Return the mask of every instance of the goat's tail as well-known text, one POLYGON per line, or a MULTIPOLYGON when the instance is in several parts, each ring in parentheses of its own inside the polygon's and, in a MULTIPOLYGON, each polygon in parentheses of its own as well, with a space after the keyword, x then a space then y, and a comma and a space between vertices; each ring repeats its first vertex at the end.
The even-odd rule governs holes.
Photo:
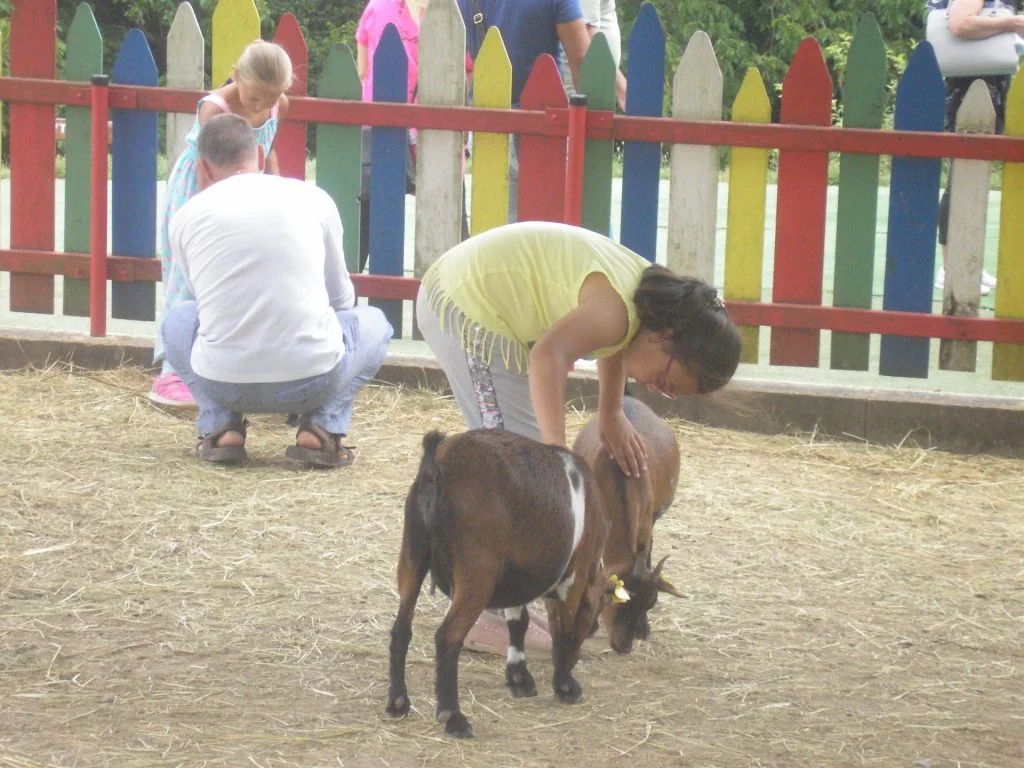
POLYGON ((432 527, 435 519, 438 505, 438 498, 441 488, 441 478, 436 456, 437 449, 446 436, 443 432, 435 430, 425 434, 423 441, 423 453, 416 481, 416 495, 417 505, 422 518, 427 527, 432 527))

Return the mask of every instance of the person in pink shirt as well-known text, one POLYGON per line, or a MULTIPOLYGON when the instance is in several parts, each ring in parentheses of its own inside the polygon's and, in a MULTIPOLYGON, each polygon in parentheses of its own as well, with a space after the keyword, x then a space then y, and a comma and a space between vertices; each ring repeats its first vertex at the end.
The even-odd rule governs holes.
MULTIPOLYGON (((388 24, 394 24, 401 38, 408 61, 407 104, 417 101, 419 28, 429 0, 369 0, 356 28, 357 56, 357 71, 362 83, 362 101, 373 101, 373 61, 376 50, 388 24)), ((371 155, 369 129, 364 126, 362 145, 362 173, 360 198, 360 241, 359 272, 364 271, 369 255, 369 183, 371 155)), ((415 158, 416 130, 411 128, 408 133, 409 143, 406 178, 406 194, 415 194, 415 158)), ((467 214, 464 209, 462 219, 462 238, 466 239, 469 235, 467 214)), ((466 53, 467 78, 472 70, 472 58, 466 53)), ((463 156, 463 172, 465 169, 465 156, 463 156)))
POLYGON ((357 71, 362 83, 362 100, 373 101, 373 60, 374 54, 386 27, 390 23, 395 25, 402 40, 408 60, 408 87, 407 102, 412 102, 416 91, 417 77, 419 25, 428 0, 369 0, 356 29, 357 55, 357 71))

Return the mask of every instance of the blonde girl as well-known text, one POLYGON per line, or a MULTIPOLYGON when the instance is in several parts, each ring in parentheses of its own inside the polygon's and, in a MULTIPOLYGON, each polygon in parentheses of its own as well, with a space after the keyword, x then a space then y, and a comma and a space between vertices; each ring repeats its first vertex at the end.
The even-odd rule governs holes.
MULTIPOLYGON (((273 43, 257 40, 245 48, 234 67, 229 81, 200 100, 197 109, 197 118, 186 140, 185 146, 169 175, 160 236, 160 248, 164 289, 164 312, 179 302, 193 299, 178 265, 172 263, 168 231, 170 221, 175 212, 198 192, 196 139, 200 129, 214 114, 229 113, 240 115, 251 125, 255 139, 266 159, 266 173, 279 174, 278 162, 273 146, 279 123, 287 113, 288 101, 285 91, 291 86, 293 74, 290 60, 284 49, 273 43)), ((196 407, 188 388, 164 359, 161 374, 155 379, 149 397, 155 402, 171 406, 196 407)), ((163 357, 163 344, 159 336, 156 341, 155 358, 159 362, 163 357)))

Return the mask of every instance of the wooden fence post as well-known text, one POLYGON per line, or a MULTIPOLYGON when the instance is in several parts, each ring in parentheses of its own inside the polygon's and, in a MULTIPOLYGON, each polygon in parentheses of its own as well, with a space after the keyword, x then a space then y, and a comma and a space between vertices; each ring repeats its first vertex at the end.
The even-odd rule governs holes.
MULTIPOLYGON (((729 172, 727 222, 725 246, 725 265, 724 292, 725 298, 760 302, 762 297, 768 163, 768 149, 734 147, 731 152, 729 172)), ((768 124, 771 120, 771 105, 760 73, 753 67, 747 71, 732 108, 732 121, 768 124)), ((760 335, 758 326, 740 327, 742 339, 742 363, 756 363, 759 358, 760 335)))
MULTIPOLYGON (((990 162, 955 158, 952 162, 947 254, 945 273, 943 311, 947 315, 977 317, 980 300, 980 287, 984 258, 990 178, 990 162)), ((957 113, 956 128, 958 133, 991 134, 995 128, 995 111, 987 85, 976 79, 971 85, 957 113)), ((944 370, 975 371, 977 342, 943 339, 940 343, 939 367, 944 370)))
MULTIPOLYGON (((463 133, 459 131, 420 130, 418 134, 417 155, 417 193, 414 274, 419 278, 437 258, 461 240, 462 230, 464 147, 463 133)), ((421 24, 418 58, 419 71, 427 74, 418 80, 418 101, 423 104, 456 107, 464 106, 466 94, 465 59, 466 42, 465 27, 456 0, 435 0, 428 6, 421 24)))
MULTIPOLYGON (((1024 319, 1024 259, 1020 258, 1024 250, 1024 193, 1024 163, 1005 163, 1003 171, 1000 209, 999 250, 997 273, 998 282, 995 297, 995 315, 999 318, 1024 319)), ((995 344, 993 348, 992 376, 994 380, 1024 381, 1024 345, 995 344)), ((1007 99, 1004 134, 1010 136, 1024 136, 1024 78, 1018 76, 1013 81, 1007 99)))
POLYGON ((260 36, 260 19, 254 0, 218 0, 212 16, 212 56, 211 89, 220 88, 230 76, 232 69, 243 50, 260 36))
MULTIPOLYGON (((535 220, 562 221, 564 213, 567 149, 567 136, 545 136, 522 134, 519 143, 518 221, 535 220)), ((555 61, 550 55, 542 54, 535 62, 521 94, 520 105, 522 109, 543 111, 548 108, 568 109, 568 99, 555 61)))
MULTIPOLYGON (((833 282, 833 305, 870 309, 872 305, 880 159, 877 155, 860 155, 845 153, 840 157, 840 171, 833 282)), ((881 129, 886 99, 886 52, 877 21, 871 14, 865 14, 861 20, 849 51, 842 95, 844 128, 881 129)), ((870 334, 832 333, 831 368, 866 371, 869 367, 870 334)))
MULTIPOLYGON (((91 193, 91 109, 87 107, 70 107, 66 109, 64 145, 65 159, 64 218, 64 251, 84 253, 90 250, 91 193)), ((81 3, 77 8, 67 35, 64 76, 67 81, 90 82, 93 75, 103 74, 103 41, 91 7, 86 3, 81 3)), ((65 315, 86 317, 90 315, 89 280, 66 278, 63 283, 63 311, 65 315)))
MULTIPOLYGON (((828 182, 828 153, 785 150, 779 152, 776 228, 774 255, 773 301, 779 302, 820 305, 822 300, 826 205, 828 182)), ((819 45, 814 38, 805 38, 799 47, 783 83, 781 117, 782 123, 827 126, 831 125, 832 82, 819 45)), ((820 331, 776 327, 771 334, 770 360, 773 365, 818 367, 820 353, 820 331)))
MULTIPOLYGON (((167 49, 167 87, 200 90, 204 90, 205 44, 200 27, 191 4, 187 2, 180 2, 168 34, 167 49)), ((196 122, 197 110, 190 113, 166 113, 166 145, 167 169, 169 174, 184 147, 186 137, 196 122)))
MULTIPOLYGON (((55 192, 54 142, 55 108, 51 105, 13 102, 10 106, 10 237, 11 247, 52 251, 54 247, 55 192)), ((56 0, 15 0, 9 28, 10 72, 11 76, 53 79, 55 75, 56 0)), ((12 273, 10 277, 10 307, 12 311, 52 314, 54 310, 54 278, 50 275, 12 273)))
MULTIPOLYGON (((473 139, 470 233, 477 234, 507 223, 509 195, 509 134, 474 132, 473 139)), ((473 83, 473 106, 484 108, 511 108, 512 68, 504 46, 500 31, 497 27, 489 27, 474 64, 473 83)))
MULTIPOLYGON (((287 119, 279 125, 274 146, 282 176, 299 179, 305 179, 307 143, 307 125, 305 121, 287 119)), ((273 41, 284 48, 288 54, 293 68, 293 82, 287 93, 293 95, 303 96, 307 95, 308 48, 296 18, 292 13, 284 13, 280 19, 273 41)))
MULTIPOLYGON (((715 264, 719 161, 719 147, 712 145, 677 145, 671 148, 671 171, 669 195, 667 266, 678 273, 695 276, 713 285, 715 278, 715 264)), ((711 41, 706 33, 698 31, 691 36, 678 67, 673 82, 672 117, 688 120, 718 121, 722 119, 723 79, 711 41)))
MULTIPOLYGON (((358 272, 359 263, 361 170, 361 151, 362 135, 361 126, 323 123, 315 125, 316 137, 316 184, 330 194, 338 208, 342 219, 344 248, 347 267, 352 274, 358 272)), ((317 96, 321 98, 342 99, 357 101, 361 100, 362 89, 351 50, 345 44, 337 43, 331 47, 325 66, 317 84, 317 96)))
MULTIPOLYGON (((403 128, 378 126, 371 129, 371 155, 369 261, 370 273, 378 275, 402 275, 404 270, 406 173, 407 169, 407 130, 403 128)), ((408 58, 396 25, 388 24, 374 53, 373 64, 373 98, 374 102, 406 103, 408 98, 408 58)), ((385 299, 369 302, 383 310, 398 337, 402 336, 403 318, 402 301, 385 299)))
MULTIPOLYGON (((625 143, 622 185, 621 229, 620 242, 654 263, 656 258, 658 201, 659 196, 661 143, 629 141, 625 143)), ((630 33, 629 46, 626 105, 626 114, 637 116, 662 116, 664 111, 663 96, 665 61, 665 35, 653 3, 644 2, 630 33)))
MULTIPOLYGON (((582 226, 597 233, 611 236, 611 213, 614 153, 614 141, 610 139, 587 139, 585 147, 582 213, 581 220, 582 226)), ((616 66, 609 44, 603 32, 599 32, 591 41, 580 70, 579 92, 587 96, 588 121, 592 120, 596 113, 605 113, 604 117, 610 118, 616 107, 616 92, 615 88, 616 66)))
MULTIPOLYGON (((936 158, 896 157, 892 161, 886 254, 886 265, 883 309, 931 313, 936 245, 936 228, 941 160, 936 158)), ((944 123, 945 88, 931 44, 924 42, 917 46, 898 84, 894 126, 896 130, 941 131, 944 123)), ((882 375, 926 378, 928 374, 930 339, 883 335, 881 340, 879 371, 882 375)))
MULTIPOLYGON (((151 258, 156 255, 157 112, 121 109, 113 111, 112 172, 112 248, 116 255, 151 258)), ((113 83, 155 87, 158 83, 157 68, 144 34, 139 28, 128 31, 112 70, 113 83)), ((148 282, 125 283, 115 281, 112 286, 111 315, 115 318, 134 320, 155 320, 155 284, 148 282)))

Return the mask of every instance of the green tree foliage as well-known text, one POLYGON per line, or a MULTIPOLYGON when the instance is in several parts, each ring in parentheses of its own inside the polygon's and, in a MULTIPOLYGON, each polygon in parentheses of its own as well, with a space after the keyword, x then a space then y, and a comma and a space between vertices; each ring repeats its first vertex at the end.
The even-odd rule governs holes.
MULTIPOLYGON (((654 0, 667 35, 667 74, 674 72, 687 41, 698 28, 709 33, 724 75, 726 104, 732 103, 747 67, 757 67, 776 98, 787 68, 801 40, 810 34, 820 42, 832 73, 838 98, 852 33, 862 13, 874 12, 889 48, 890 84, 894 86, 914 46, 923 36, 923 0, 711 0, 654 0)), ((310 53, 309 75, 312 82, 318 77, 332 43, 344 42, 354 49, 354 30, 366 0, 255 0, 263 21, 263 35, 270 38, 282 13, 292 12, 302 25, 310 53)), ((111 66, 128 28, 141 27, 148 39, 158 67, 163 73, 166 59, 166 35, 178 5, 173 0, 97 0, 91 4, 105 39, 107 68, 111 66)), ((639 11, 641 0, 619 0, 618 6, 624 42, 639 11)), ((192 0, 192 4, 209 45, 211 17, 217 0, 192 0)), ((58 0, 59 34, 61 39, 74 14, 78 0, 58 0)), ((10 14, 11 0, 0 0, 0 32, 10 14)))
MULTIPOLYGON (((813 36, 821 44, 836 87, 836 96, 840 97, 842 77, 853 32, 862 14, 871 11, 878 20, 889 50, 889 80, 893 86, 905 67, 910 51, 923 36, 923 0, 731 0, 727 3, 713 0, 654 0, 666 32, 667 69, 673 73, 687 41, 696 30, 704 30, 711 37, 724 78, 726 105, 732 104, 747 68, 756 67, 774 93, 776 110, 783 78, 799 44, 806 36, 813 36)), ((619 0, 618 9, 625 40, 640 8, 641 0, 619 0)))

